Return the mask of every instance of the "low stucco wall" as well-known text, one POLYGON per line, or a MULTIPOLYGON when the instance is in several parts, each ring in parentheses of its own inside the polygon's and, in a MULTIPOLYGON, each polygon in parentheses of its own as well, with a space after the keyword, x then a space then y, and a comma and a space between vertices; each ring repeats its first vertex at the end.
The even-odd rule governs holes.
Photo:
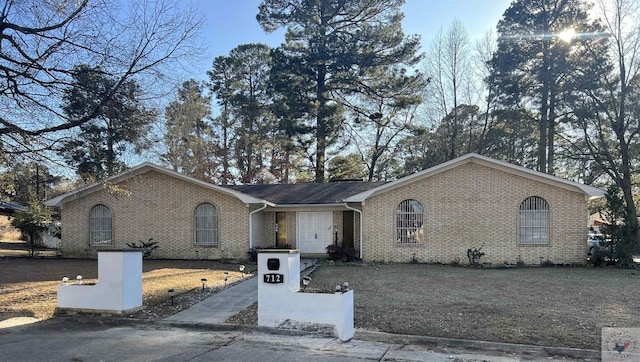
POLYGON ((269 250, 258 253, 258 326, 278 327, 286 323, 291 326, 328 325, 332 326, 334 335, 340 340, 345 341, 351 340, 355 334, 354 323, 354 295, 352 290, 342 293, 305 293, 300 290, 300 252, 296 250, 287 251, 275 250, 269 250), (266 273, 279 278, 282 283, 267 283, 265 277, 266 273), (268 259, 278 259, 279 268, 268 268, 268 259))
POLYGON ((119 313, 134 310, 142 306, 142 252, 128 250, 126 251, 103 251, 98 254, 98 283, 94 285, 75 284, 72 277, 71 284, 60 284, 57 288, 57 304, 58 310, 102 311, 119 313))

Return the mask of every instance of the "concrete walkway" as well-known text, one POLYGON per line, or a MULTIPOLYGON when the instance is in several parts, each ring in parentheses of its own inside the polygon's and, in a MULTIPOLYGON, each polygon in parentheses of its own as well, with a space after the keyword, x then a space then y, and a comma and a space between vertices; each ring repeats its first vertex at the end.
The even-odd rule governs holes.
POLYGON ((258 295, 257 277, 253 277, 229 287, 220 292, 189 308, 169 317, 164 319, 164 321, 181 323, 200 324, 224 324, 227 319, 245 309, 257 301, 258 295))
MULTIPOLYGON (((176 323, 203 324, 208 324, 217 325, 224 324, 226 320, 250 306, 258 300, 258 296, 257 292, 258 286, 257 278, 255 277, 229 287, 224 290, 189 308, 169 317, 164 319, 164 321, 176 323)), ((301 269, 301 275, 306 275, 315 270, 318 259, 311 259, 305 258, 300 260, 301 269)))

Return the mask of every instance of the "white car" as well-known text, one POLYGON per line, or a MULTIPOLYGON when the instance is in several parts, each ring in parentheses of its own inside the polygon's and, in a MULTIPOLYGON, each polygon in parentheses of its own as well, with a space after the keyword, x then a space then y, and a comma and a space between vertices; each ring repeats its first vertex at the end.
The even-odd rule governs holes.
POLYGON ((594 252, 599 249, 605 246, 605 239, 604 235, 600 234, 589 233, 588 236, 587 241, 587 245, 588 255, 593 255, 594 252))

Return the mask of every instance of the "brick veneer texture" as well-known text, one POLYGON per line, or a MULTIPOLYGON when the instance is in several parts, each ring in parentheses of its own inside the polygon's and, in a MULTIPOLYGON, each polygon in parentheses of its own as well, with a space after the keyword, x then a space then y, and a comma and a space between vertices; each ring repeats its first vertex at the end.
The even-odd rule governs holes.
POLYGON ((109 188, 104 188, 78 199, 67 202, 62 209, 62 235, 61 250, 64 257, 94 257, 100 249, 127 248, 126 243, 153 238, 160 246, 152 252, 152 258, 182 259, 203 259, 244 258, 249 247, 249 231, 247 226, 250 209, 235 197, 166 175, 153 171, 133 177, 116 186, 125 192, 109 192, 109 188), (204 246, 194 245, 194 211, 198 205, 205 202, 215 205, 218 215, 218 246, 204 246), (103 204, 111 208, 112 214, 112 245, 104 247, 89 246, 89 216, 91 208, 98 204, 103 204))
MULTIPOLYGON (((480 260, 497 264, 538 264, 547 260, 556 263, 584 263, 586 248, 587 203, 582 193, 470 162, 425 178, 419 179, 369 198, 363 207, 363 257, 364 261, 407 262, 412 261, 440 263, 467 262, 466 252, 468 248, 481 247, 485 254, 480 260), (538 195, 548 202, 550 210, 550 241, 548 245, 523 245, 519 243, 519 205, 525 198, 538 195), (395 213, 397 205, 405 199, 415 199, 424 206, 424 242, 413 245, 399 245, 395 239, 395 213)), ((160 244, 152 254, 153 258, 196 259, 245 258, 249 245, 248 220, 250 209, 235 197, 160 173, 152 171, 127 180, 118 186, 127 193, 107 192, 105 188, 67 203, 62 210, 62 254, 66 257, 95 257, 97 251, 104 247, 89 246, 89 212, 94 205, 103 204, 111 207, 113 218, 113 244, 105 248, 126 248, 125 243, 152 238, 160 244), (218 211, 219 241, 218 246, 196 246, 193 242, 194 226, 193 217, 196 206, 204 201, 215 205, 218 211)), ((296 245, 296 212, 288 211, 286 215, 287 241, 292 246, 296 245)), ((275 212, 264 212, 264 230, 274 230, 275 212)), ((257 246, 275 245, 274 233, 265 233, 263 240, 255 240, 257 246)), ((359 253, 360 215, 356 212, 354 243, 359 253)), ((334 223, 342 224, 341 211, 334 211, 334 223)))
POLYGON ((483 256, 480 262, 515 264, 519 262, 535 265, 548 260, 554 263, 584 263, 586 254, 587 214, 587 201, 582 193, 516 175, 475 163, 467 163, 425 178, 420 179, 367 199, 363 209, 363 259, 368 261, 409 262, 415 258, 418 262, 441 263, 467 263, 467 249, 482 246, 483 256), (550 210, 550 241, 548 245, 523 245, 519 243, 519 208, 522 201, 531 196, 538 196, 547 200, 550 210), (420 202, 424 209, 425 242, 413 245, 400 245, 396 242, 395 229, 395 213, 397 205, 405 199, 414 199, 420 202))

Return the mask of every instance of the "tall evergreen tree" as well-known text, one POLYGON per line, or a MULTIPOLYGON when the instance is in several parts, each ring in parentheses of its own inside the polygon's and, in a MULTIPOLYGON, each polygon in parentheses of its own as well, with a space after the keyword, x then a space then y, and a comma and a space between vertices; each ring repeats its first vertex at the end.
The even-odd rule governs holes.
POLYGON ((208 71, 209 81, 209 88, 214 95, 221 112, 219 116, 213 118, 212 122, 212 126, 217 136, 217 141, 220 154, 222 171, 221 180, 222 184, 230 184, 232 180, 231 168, 232 158, 231 152, 234 135, 235 121, 231 114, 231 103, 234 83, 233 76, 232 62, 230 58, 226 56, 218 56, 213 60, 212 70, 208 71))
POLYGON ((143 142, 143 138, 148 132, 150 123, 156 120, 156 112, 147 109, 139 98, 140 89, 137 83, 131 79, 117 88, 113 86, 118 79, 103 72, 101 68, 79 65, 74 69, 72 86, 65 91, 63 111, 69 119, 82 119, 92 114, 90 121, 82 123, 78 136, 64 142, 63 151, 67 163, 75 167, 79 176, 88 182, 114 175, 123 170, 126 166, 121 157, 126 151, 132 148, 138 152, 148 146, 143 142), (114 89, 118 89, 115 94, 110 94, 114 89))
POLYGON ((240 182, 245 183, 253 183, 258 173, 265 166, 264 152, 266 148, 272 148, 267 143, 269 133, 275 130, 271 123, 272 118, 269 112, 268 81, 270 73, 270 48, 263 44, 245 44, 234 48, 229 55, 233 62, 234 86, 232 101, 233 113, 238 121, 236 132, 235 146, 236 164, 240 174, 240 182))
POLYGON ((233 49, 228 56, 215 58, 212 70, 208 72, 210 79, 211 88, 223 110, 222 118, 218 120, 221 132, 227 132, 232 128, 233 139, 228 139, 228 133, 224 135, 224 142, 231 148, 242 184, 256 182, 256 177, 267 161, 264 151, 273 147, 268 141, 275 128, 270 112, 270 100, 268 92, 268 84, 270 72, 270 48, 263 44, 243 44, 233 49), (229 127, 232 122, 234 127, 229 127))
POLYGON ((209 182, 220 181, 217 168, 217 162, 214 156, 216 149, 215 145, 212 141, 210 125, 206 122, 211 113, 210 98, 203 95, 201 86, 194 78, 184 82, 178 93, 178 98, 167 106, 165 111, 166 123, 166 132, 164 139, 168 150, 160 157, 175 170, 209 182))
POLYGON ((594 55, 585 57, 579 50, 593 41, 590 37, 578 37, 571 39, 572 34, 598 32, 602 30, 598 23, 591 20, 589 16, 589 4, 582 0, 514 0, 498 24, 498 47, 492 60, 493 72, 491 79, 498 88, 497 97, 502 106, 508 109, 520 109, 532 111, 538 127, 537 167, 540 172, 554 173, 555 145, 557 126, 563 115, 571 110, 567 108, 566 99, 575 87, 575 74, 589 74, 588 70, 600 61, 594 55))
MULTIPOLYGON (((315 182, 325 182, 325 161, 327 149, 336 141, 343 120, 339 95, 357 94, 362 91, 360 78, 378 67, 399 64, 414 65, 418 60, 419 36, 405 37, 402 31, 401 22, 403 16, 400 10, 403 0, 355 0, 351 1, 337 0, 265 0, 260 4, 257 19, 265 31, 272 32, 281 27, 287 28, 286 41, 281 47, 281 54, 290 59, 289 64, 288 78, 309 80, 309 92, 305 95, 309 100, 309 111, 314 119, 315 163, 315 182)), ((293 83, 302 84, 299 80, 293 83)))

